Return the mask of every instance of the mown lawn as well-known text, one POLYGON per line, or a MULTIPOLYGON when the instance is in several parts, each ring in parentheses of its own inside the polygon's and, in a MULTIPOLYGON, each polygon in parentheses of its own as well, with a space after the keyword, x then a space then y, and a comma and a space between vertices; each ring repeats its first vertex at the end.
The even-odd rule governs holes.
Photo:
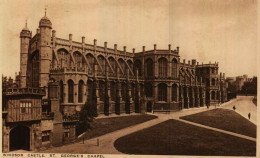
POLYGON ((235 112, 231 110, 218 108, 219 109, 215 109, 195 114, 182 117, 180 118, 182 119, 201 124, 229 131, 245 135, 256 138, 256 125, 251 122, 245 118, 235 112))
POLYGON ((84 138, 85 140, 103 135, 121 129, 138 124, 151 120, 157 118, 157 117, 158 116, 142 114, 144 115, 135 115, 118 117, 106 118, 98 119, 94 120, 93 124, 92 125, 92 129, 88 130, 84 136, 84 138))
POLYGON ((167 121, 146 129, 140 131, 120 138, 116 140, 114 144, 117 150, 124 153, 129 154, 161 155, 187 155, 210 156, 256 156, 256 142, 248 140, 225 134, 218 132, 195 126, 188 124, 175 120, 167 120, 167 121))

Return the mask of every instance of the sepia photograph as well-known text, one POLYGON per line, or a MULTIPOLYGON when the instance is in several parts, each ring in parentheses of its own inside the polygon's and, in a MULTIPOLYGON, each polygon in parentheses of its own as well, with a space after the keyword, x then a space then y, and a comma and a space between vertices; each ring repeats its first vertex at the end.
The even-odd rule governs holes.
POLYGON ((257 52, 258 15, 257 0, 11 0, 1 0, 0 5, 0 62, 2 102, 1 137, 2 144, 1 157, 84 157, 88 158, 127 157, 212 157, 256 157, 260 155, 257 151, 257 95, 257 66, 259 58, 257 52))

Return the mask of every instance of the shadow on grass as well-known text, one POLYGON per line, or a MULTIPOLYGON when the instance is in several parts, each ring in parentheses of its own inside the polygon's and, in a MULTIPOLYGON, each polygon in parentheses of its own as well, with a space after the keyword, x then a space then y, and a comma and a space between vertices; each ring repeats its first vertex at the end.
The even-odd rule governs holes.
POLYGON ((235 112, 231 110, 218 108, 219 109, 215 109, 195 114, 182 117, 180 118, 182 119, 193 122, 201 124, 208 126, 225 130, 236 133, 245 135, 256 138, 256 125, 251 122, 235 112))
POLYGON ((221 133, 203 128, 184 123, 176 120, 169 120, 154 126, 134 133, 120 138, 115 141, 114 145, 118 151, 128 154, 135 154, 158 155, 188 155, 211 156, 256 156, 256 142, 251 141, 233 136, 221 133))
POLYGON ((85 135, 79 140, 77 141, 82 141, 82 138, 84 137, 85 140, 91 139, 92 138, 101 136, 108 133, 114 132, 114 131, 129 127, 130 126, 136 125, 153 119, 157 118, 157 116, 144 114, 143 115, 139 115, 125 116, 119 117, 105 118, 94 120, 93 124, 92 125, 92 129, 86 131, 85 135))

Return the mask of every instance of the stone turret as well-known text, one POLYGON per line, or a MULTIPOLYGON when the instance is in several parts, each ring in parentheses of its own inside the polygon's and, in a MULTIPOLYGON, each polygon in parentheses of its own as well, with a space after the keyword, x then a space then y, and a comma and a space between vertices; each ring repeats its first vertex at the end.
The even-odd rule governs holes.
POLYGON ((29 48, 29 44, 31 37, 32 33, 31 32, 27 27, 27 20, 25 26, 20 33, 20 64, 20 83, 19 85, 21 88, 25 88, 27 85, 27 80, 26 82, 27 75, 26 77, 27 71, 28 56, 29 48))

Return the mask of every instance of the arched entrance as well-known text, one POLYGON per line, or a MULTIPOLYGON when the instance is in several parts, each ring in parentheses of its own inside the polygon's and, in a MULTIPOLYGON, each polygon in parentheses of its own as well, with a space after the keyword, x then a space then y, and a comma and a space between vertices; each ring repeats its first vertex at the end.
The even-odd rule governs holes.
POLYGON ((148 112, 152 112, 152 103, 150 102, 147 103, 146 111, 148 112))
POLYGON ((30 150, 30 128, 29 128, 25 126, 18 126, 14 128, 10 131, 10 151, 15 150, 21 149, 26 150, 30 150))

